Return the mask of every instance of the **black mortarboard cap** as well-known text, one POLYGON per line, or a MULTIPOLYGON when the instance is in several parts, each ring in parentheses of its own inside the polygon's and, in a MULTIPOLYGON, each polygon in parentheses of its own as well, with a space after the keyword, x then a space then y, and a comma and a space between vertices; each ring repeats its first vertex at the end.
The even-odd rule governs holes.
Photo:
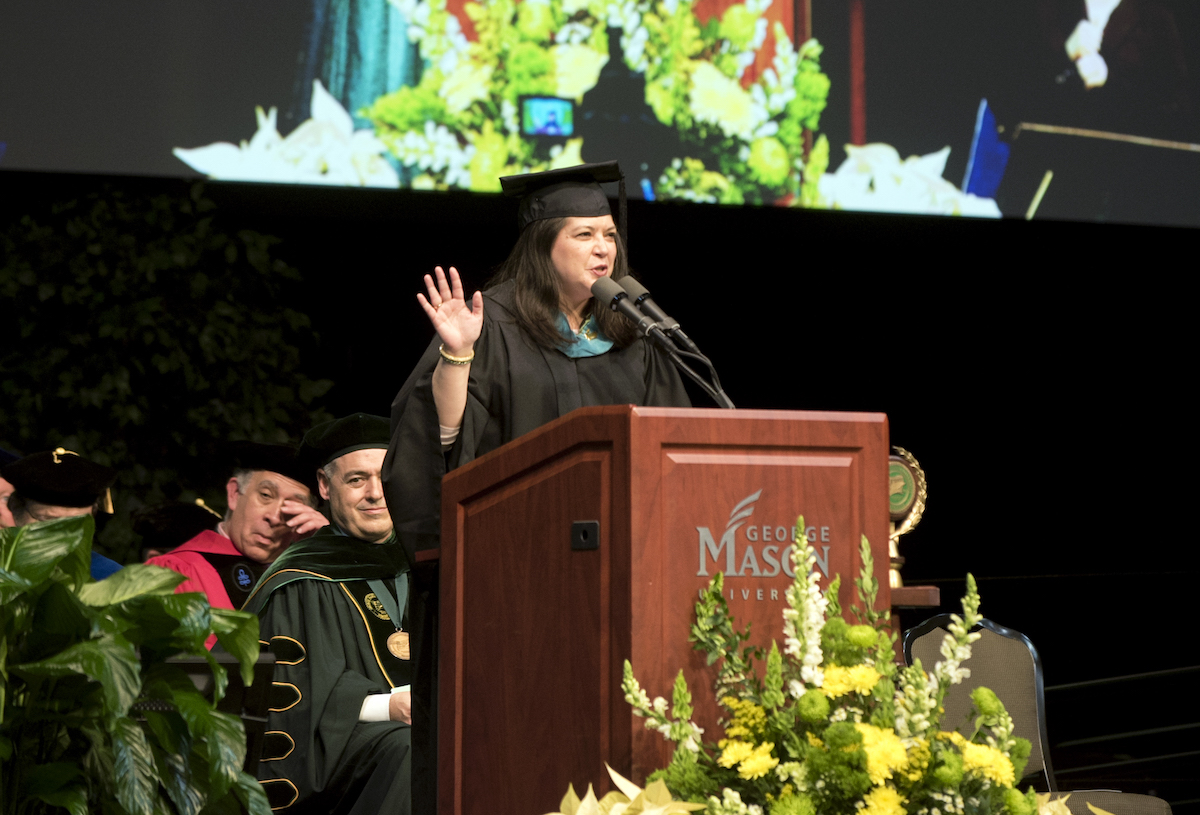
POLYGON ((20 459, 22 457, 4 448, 0 448, 0 469, 20 459))
POLYGON ((563 217, 593 217, 612 214, 607 197, 599 185, 610 182, 619 182, 618 198, 619 212, 618 226, 624 241, 626 237, 626 211, 624 179, 616 160, 602 163, 593 163, 529 174, 501 177, 500 181, 504 195, 521 197, 518 213, 519 228, 523 230, 532 221, 563 217))
POLYGON ((290 445, 276 444, 247 441, 237 441, 232 443, 232 459, 236 470, 269 471, 278 473, 304 484, 312 491, 316 491, 315 474, 310 468, 305 467, 298 457, 296 448, 290 445))
POLYGON ((300 447, 300 456, 311 471, 323 467, 336 458, 357 450, 372 448, 388 448, 390 440, 390 423, 387 418, 363 413, 356 413, 349 416, 323 423, 314 427, 305 436, 300 447))
POLYGON ((178 501, 139 509, 133 512, 131 518, 133 531, 142 537, 142 547, 168 551, 190 540, 203 531, 213 529, 221 519, 220 515, 201 503, 190 503, 178 501))
POLYGON ((93 506, 105 494, 118 477, 116 470, 91 461, 60 447, 52 451, 35 453, 4 466, 0 474, 13 485, 17 493, 28 499, 45 505, 78 508, 93 506))

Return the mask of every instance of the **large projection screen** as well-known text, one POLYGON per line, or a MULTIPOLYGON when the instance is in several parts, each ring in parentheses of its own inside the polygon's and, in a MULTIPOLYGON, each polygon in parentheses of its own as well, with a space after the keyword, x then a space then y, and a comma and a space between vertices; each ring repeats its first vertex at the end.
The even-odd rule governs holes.
POLYGON ((1200 116, 1200 5, 1188 0, 949 0, 880 4, 854 0, 311 0, 127 0, 114 4, 67 0, 10 0, 0 7, 0 169, 215 178, 229 180, 495 192, 499 175, 619 158, 631 197, 729 204, 1200 225, 1200 116))

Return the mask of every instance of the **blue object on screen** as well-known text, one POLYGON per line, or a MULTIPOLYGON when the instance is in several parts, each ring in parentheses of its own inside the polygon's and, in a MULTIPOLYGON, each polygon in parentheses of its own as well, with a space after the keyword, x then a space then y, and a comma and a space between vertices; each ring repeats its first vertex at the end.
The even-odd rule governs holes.
POLYGON ((571 100, 554 97, 542 97, 528 96, 521 99, 522 134, 532 136, 568 137, 574 134, 573 120, 574 116, 574 106, 571 100))
POLYGON ((1 162, 6 151, 7 143, 5 142, 0 142, 0 160, 1 162))
POLYGON ((640 184, 644 200, 649 201, 655 201, 655 196, 653 186, 649 178, 642 178, 640 184))
POLYGON ((999 138, 996 119, 986 99, 982 99, 978 109, 973 137, 962 188, 964 192, 987 198, 994 198, 1003 178, 1011 150, 1010 146, 999 138))

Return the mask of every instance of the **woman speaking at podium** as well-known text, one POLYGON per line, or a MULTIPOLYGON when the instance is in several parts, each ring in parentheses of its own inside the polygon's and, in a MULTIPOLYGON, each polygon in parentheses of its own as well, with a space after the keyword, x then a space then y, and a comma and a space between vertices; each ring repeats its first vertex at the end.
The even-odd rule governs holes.
MULTIPOLYGON (((384 466, 386 496, 399 538, 412 548, 435 546, 440 522, 440 482, 444 473, 581 406, 613 404, 686 406, 690 404, 675 365, 620 316, 592 298, 591 287, 600 277, 622 278, 628 274, 625 248, 600 183, 621 180, 616 161, 501 178, 504 194, 521 197, 518 215, 521 236, 486 290, 466 301, 457 270, 437 268, 424 278, 426 291, 417 298, 438 334, 397 395, 392 407, 392 440, 384 466)), ((619 210, 624 221, 623 188, 619 210)))

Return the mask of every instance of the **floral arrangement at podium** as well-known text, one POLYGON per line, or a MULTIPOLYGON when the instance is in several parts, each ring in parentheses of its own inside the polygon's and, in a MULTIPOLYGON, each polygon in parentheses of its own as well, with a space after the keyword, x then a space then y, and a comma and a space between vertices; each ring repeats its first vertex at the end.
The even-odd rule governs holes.
POLYGON ((793 555, 796 579, 787 592, 783 649, 774 642, 760 671, 763 649, 747 645, 748 631, 737 631, 722 595, 722 576, 718 573, 697 604, 691 639, 717 668, 716 691, 723 712, 724 736, 710 743, 692 719, 691 695, 680 672, 671 701, 648 698, 626 662, 623 689, 636 714, 677 746, 668 767, 650 775, 650 783, 663 782, 674 798, 704 804, 710 815, 1032 815, 1039 807, 1034 792, 1015 789, 1029 756, 1030 742, 1014 736, 1012 719, 992 690, 977 688, 972 695, 975 711, 964 734, 952 730, 959 722, 941 722, 942 702, 949 687, 970 675, 965 663, 978 636, 970 630, 980 619, 977 586, 969 575, 961 610, 941 647, 942 660, 928 671, 919 661, 904 669, 896 666, 888 612, 874 609, 878 587, 866 538, 861 545, 863 569, 855 584, 860 605, 849 610, 858 624, 844 621, 838 601, 839 576, 821 593, 813 551, 803 535, 798 535, 793 555))

